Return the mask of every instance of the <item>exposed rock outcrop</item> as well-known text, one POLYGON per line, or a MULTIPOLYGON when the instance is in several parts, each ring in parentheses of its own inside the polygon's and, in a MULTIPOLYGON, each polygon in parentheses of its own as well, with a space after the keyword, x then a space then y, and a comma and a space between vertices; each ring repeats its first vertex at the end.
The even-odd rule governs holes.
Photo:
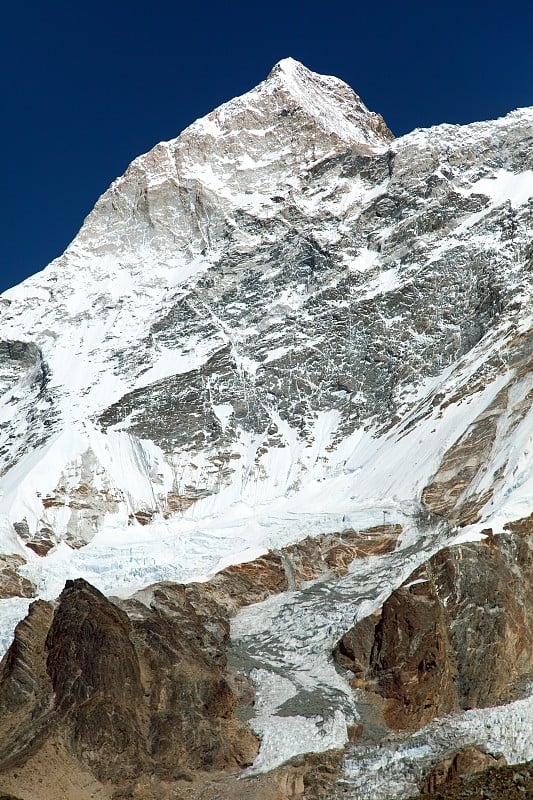
POLYGON ((438 764, 433 769, 426 777, 420 786, 421 793, 435 794, 438 790, 442 789, 464 777, 472 776, 498 766, 504 766, 506 762, 504 756, 493 756, 474 747, 466 747, 438 764))
POLYGON ((226 649, 229 624, 223 609, 208 607, 201 617, 188 598, 185 587, 174 584, 159 584, 120 604, 132 621, 133 629, 132 635, 144 680, 144 691, 148 693, 147 710, 149 725, 147 740, 157 773, 171 778, 178 769, 215 769, 240 768, 252 762, 257 750, 257 741, 245 725, 234 717, 235 698, 226 669, 226 649))
POLYGON ((0 664, 0 771, 21 763, 33 752, 40 747, 44 739, 52 729, 54 721, 54 699, 52 682, 46 668, 45 640, 54 614, 53 604, 38 600, 30 605, 28 616, 17 625, 14 641, 0 664))
MULTIPOLYGON (((528 332, 521 323, 530 298, 531 214, 527 191, 533 116, 527 108, 500 120, 461 127, 444 125, 394 140, 380 116, 369 111, 347 85, 285 58, 258 87, 220 107, 173 139, 138 157, 101 197, 67 252, 0 303, 4 336, 0 351, 0 476, 16 465, 34 476, 17 493, 7 492, 0 502, 9 532, 41 553, 61 540, 76 548, 87 544, 104 525, 147 524, 184 511, 209 496, 221 512, 229 496, 250 504, 288 495, 311 480, 329 479, 366 466, 352 461, 349 439, 363 429, 390 435, 391 449, 423 420, 435 420, 422 435, 438 432, 438 421, 452 408, 488 392, 472 420, 467 412, 454 416, 444 436, 433 436, 435 452, 446 453, 457 444, 462 451, 425 475, 427 507, 454 506, 461 523, 479 515, 493 487, 475 485, 513 402, 519 376, 516 359, 527 355, 528 332), (481 425, 495 380, 502 395, 508 390, 509 408, 481 425), (465 475, 450 475, 460 462, 465 475), (501 381, 503 364, 510 380, 501 381)), ((508 462, 493 483, 510 481, 515 465, 508 462)), ((420 436, 410 441, 409 458, 416 461, 420 436)), ((363 488, 364 502, 375 497, 373 483, 363 488)), ((404 497, 396 480, 387 495, 404 497)))
MULTIPOLYGON (((493 456, 499 442, 509 436, 523 420, 533 404, 533 389, 531 385, 531 377, 533 370, 533 334, 529 330, 504 341, 498 357, 506 366, 506 385, 497 393, 494 399, 451 446, 442 458, 437 472, 423 490, 421 499, 424 506, 433 513, 446 517, 451 525, 464 526, 478 521, 482 510, 500 486, 507 464, 503 462, 494 470, 493 456)), ((445 409, 450 403, 460 402, 484 388, 486 376, 480 374, 470 387, 463 387, 462 392, 443 401, 441 407, 445 409)))
POLYGON ((266 554, 252 561, 228 567, 215 575, 209 582, 201 584, 192 583, 187 586, 187 595, 195 607, 206 602, 209 597, 230 615, 243 607, 263 600, 270 596, 290 589, 299 588, 306 582, 325 576, 341 576, 346 574, 348 567, 355 559, 371 555, 379 555, 393 551, 397 545, 402 528, 398 525, 384 525, 358 531, 348 529, 335 533, 306 538, 297 543, 266 554))
POLYGON ((289 561, 295 587, 299 587, 306 581, 313 580, 325 575, 335 575, 339 577, 346 574, 350 564, 357 558, 382 555, 394 551, 403 528, 399 524, 391 525, 385 524, 360 531, 349 529, 339 533, 309 537, 285 548, 281 551, 289 561))
POLYGON ((25 559, 16 554, 4 555, 0 554, 0 599, 15 597, 25 597, 30 598, 36 596, 36 589, 30 580, 19 574, 19 568, 25 564, 25 559))
POLYGON ((484 771, 479 774, 467 774, 445 786, 441 786, 433 792, 424 791, 416 796, 416 800, 478 800, 486 798, 493 800, 533 800, 533 761, 528 763, 511 766, 490 766, 484 771))
MULTIPOLYGON (((371 746, 387 729, 414 728, 447 711, 499 703, 519 695, 532 670, 531 521, 521 520, 496 538, 446 549, 403 579, 449 539, 451 530, 473 523, 486 528, 527 513, 532 399, 531 268, 533 109, 522 109, 493 122, 417 130, 397 140, 346 84, 285 58, 257 88, 231 101, 134 161, 97 202, 71 246, 47 268, 0 298, 0 539, 7 554, 34 551, 24 570, 11 554, 0 563, 0 587, 10 625, 35 589, 22 575, 29 574, 44 597, 57 596, 60 572, 97 580, 107 594, 144 589, 128 599, 109 599, 81 579, 68 583, 57 603, 34 603, 0 669, 0 774, 5 791, 36 800, 49 800, 55 786, 40 776, 48 764, 59 776, 56 793, 79 800, 312 799, 331 790, 339 755, 290 758, 308 749, 371 746), (380 708, 374 718, 357 718, 355 701, 330 660, 332 646, 361 615, 368 614, 338 645, 336 657, 380 708), (262 736, 258 769, 274 767, 272 774, 234 781, 256 752, 262 736), (264 554, 198 582, 246 554, 264 554), (226 657, 232 615, 233 643, 226 657)), ((516 711, 516 730, 532 730, 516 711)))
POLYGON ((2 663, 0 686, 0 766, 5 773, 17 768, 22 772, 43 747, 60 748, 65 755, 65 765, 74 759, 82 771, 88 769, 97 781, 110 781, 117 786, 151 773, 170 780, 186 769, 236 769, 251 763, 257 750, 256 738, 233 714, 235 699, 226 674, 225 645, 228 624, 221 612, 218 631, 212 633, 188 601, 184 587, 170 584, 154 587, 141 598, 121 602, 122 609, 83 580, 68 581, 54 612, 53 605, 39 601, 32 605, 29 616, 18 625, 15 640, 2 663))
POLYGON ((530 518, 509 525, 512 531, 493 536, 491 531, 484 542, 462 544, 447 548, 434 556, 393 593, 378 612, 360 622, 343 637, 335 651, 337 661, 354 673, 354 685, 377 693, 386 698, 385 719, 392 728, 420 727, 435 716, 462 708, 482 707, 508 701, 522 692, 526 681, 533 673, 533 527, 530 518))
POLYGON ((46 639, 47 669, 53 685, 55 712, 66 732, 69 748, 102 778, 132 776, 147 769, 151 761, 146 735, 145 702, 139 660, 131 640, 132 627, 128 616, 84 580, 67 581, 46 639))
MULTIPOLYGON (((348 530, 305 540, 241 565, 228 567, 207 583, 185 585, 157 583, 125 600, 110 600, 83 579, 67 582, 56 606, 38 601, 32 605, 28 618, 19 624, 14 642, 2 663, 0 741, 6 742, 0 764, 9 785, 19 785, 12 777, 15 769, 27 777, 37 772, 45 754, 53 751, 58 770, 67 766, 70 774, 93 775, 87 785, 99 785, 134 786, 137 798, 145 775, 157 775, 160 783, 179 781, 183 775, 194 776, 202 772, 241 769, 252 761, 257 751, 257 739, 233 713, 236 703, 253 703, 253 690, 244 678, 227 672, 226 648, 229 641, 229 617, 242 607, 324 575, 344 575, 353 558, 392 551, 396 545, 402 527, 389 525, 361 531, 348 530)), ((302 795, 305 786, 312 787, 313 797, 322 797, 335 776, 340 758, 317 755, 277 771, 272 783, 259 780, 257 797, 286 799, 302 795)))

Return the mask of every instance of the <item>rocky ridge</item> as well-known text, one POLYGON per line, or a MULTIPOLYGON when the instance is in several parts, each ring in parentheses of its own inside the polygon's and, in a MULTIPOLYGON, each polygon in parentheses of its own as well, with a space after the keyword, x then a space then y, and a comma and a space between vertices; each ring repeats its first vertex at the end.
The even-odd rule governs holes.
MULTIPOLYGON (((35 601, 26 620, 19 624, 13 644, 0 666, 0 700, 2 704, 0 787, 21 787, 35 799, 48 797, 39 776, 51 748, 58 772, 85 771, 88 796, 164 799, 214 795, 230 798, 263 797, 267 800, 335 796, 335 785, 343 786, 342 752, 292 759, 263 778, 259 776, 234 784, 235 770, 252 761, 258 744, 238 717, 247 718, 255 705, 254 691, 242 663, 234 662, 228 672, 229 616, 277 594, 283 597, 299 572, 308 581, 346 574, 345 557, 367 559, 370 547, 378 554, 397 540, 399 532, 393 528, 359 533, 349 531, 293 545, 244 565, 229 567, 205 584, 155 584, 125 600, 110 601, 83 580, 68 583, 57 604, 35 601), (366 545, 355 555, 354 538, 366 545)), ((356 695, 364 687, 366 704, 376 690, 392 701, 389 707, 375 706, 372 719, 368 712, 349 733, 354 758, 361 742, 380 742, 391 728, 419 727, 434 716, 458 707, 458 696, 467 707, 507 700, 522 689, 519 678, 531 678, 531 660, 527 593, 531 585, 531 519, 518 522, 510 532, 482 544, 456 545, 435 555, 389 597, 379 615, 370 615, 345 634, 335 653, 338 662, 356 674, 356 695), (500 619, 494 617, 492 629, 474 618, 481 612, 493 616, 493 595, 499 597, 500 619), (485 643, 472 648, 470 636, 482 636, 485 643), (486 658, 492 658, 490 685, 486 680, 486 658), (514 607, 518 614, 503 614, 514 607)), ((421 789, 439 791, 460 775, 490 769, 496 762, 489 754, 471 757, 466 754, 422 767, 421 789)))
MULTIPOLYGON (((31 776, 31 764, 45 747, 65 752, 64 772, 73 758, 100 782, 116 788, 138 780, 142 775, 177 780, 191 769, 224 769, 240 767, 251 763, 258 747, 254 736, 233 716, 234 696, 226 678, 224 648, 228 625, 223 617, 210 623, 200 619, 187 599, 184 588, 177 585, 161 585, 153 588, 150 604, 145 591, 142 601, 132 598, 122 604, 128 613, 81 579, 67 584, 56 606, 39 600, 31 606, 29 617, 17 626, 15 639, 2 664, 2 720, 0 766, 5 782, 12 783, 15 773, 31 776)), ((39 786, 32 787, 33 797, 39 796, 39 786)))
POLYGON ((429 794, 423 792, 417 795, 418 800, 480 800, 484 798, 494 798, 494 800, 530 800, 533 796, 533 765, 530 761, 528 764, 513 767, 491 766, 482 775, 472 774, 461 775, 447 785, 439 786, 438 790, 429 794))

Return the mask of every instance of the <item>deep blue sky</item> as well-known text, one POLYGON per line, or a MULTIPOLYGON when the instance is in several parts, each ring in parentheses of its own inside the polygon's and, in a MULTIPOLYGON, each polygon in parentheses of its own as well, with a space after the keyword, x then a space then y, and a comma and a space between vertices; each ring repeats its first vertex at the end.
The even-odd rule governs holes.
POLYGON ((290 54, 315 71, 337 75, 349 83, 372 110, 380 111, 395 134, 441 122, 459 123, 497 117, 518 106, 533 105, 533 5, 530 0, 421 2, 408 0, 304 2, 271 0, 255 4, 236 2, 149 0, 36 1, 10 2, 0 16, 0 59, 2 90, 0 137, 2 160, 0 179, 1 214, 0 291, 42 268, 65 249, 98 197, 133 158, 162 140, 174 137, 194 119, 261 81, 276 61, 290 54))

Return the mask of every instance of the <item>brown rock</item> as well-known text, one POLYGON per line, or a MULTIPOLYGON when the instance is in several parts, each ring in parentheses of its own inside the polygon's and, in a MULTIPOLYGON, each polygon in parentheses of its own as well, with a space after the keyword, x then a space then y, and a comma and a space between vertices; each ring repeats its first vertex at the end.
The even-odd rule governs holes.
POLYGON ((0 599, 15 597, 35 597, 36 593, 35 586, 26 578, 21 576, 18 571, 19 567, 27 563, 22 556, 15 554, 8 555, 0 555, 0 599))
POLYGON ((364 731, 364 726, 361 724, 354 724, 348 726, 347 731, 348 735, 348 739, 350 742, 354 742, 362 736, 364 731))
POLYGON ((144 510, 135 512, 133 515, 131 515, 130 519, 135 519, 140 525, 144 525, 149 524, 152 520, 155 512, 144 510))
POLYGON ((33 534, 31 534, 27 520, 25 518, 12 524, 16 532, 25 545, 39 556, 45 556, 55 544, 53 533, 50 528, 43 526, 33 534))
POLYGON ((357 558, 373 555, 380 555, 392 552, 395 548, 402 530, 400 525, 385 525, 359 531, 350 528, 337 533, 305 538, 295 544, 283 548, 282 554, 289 561, 291 574, 297 588, 307 581, 326 575, 345 575, 350 564, 357 558))
POLYGON ((147 768, 151 760, 146 745, 144 710, 144 690, 142 686, 138 659, 131 639, 132 627, 127 615, 83 579, 67 581, 46 640, 48 654, 47 667, 55 694, 56 713, 65 727, 72 750, 101 778, 135 775, 147 768))
POLYGON ((54 542, 45 535, 42 536, 42 537, 29 540, 25 543, 27 547, 31 550, 37 555, 41 557, 45 557, 48 553, 54 546, 54 542))
POLYGON ((50 729, 53 719, 53 688, 46 670, 45 638, 53 616, 53 606, 49 603, 39 600, 31 604, 27 617, 16 626, 13 643, 0 663, 0 771, 18 763, 29 752, 38 748, 50 729))
POLYGON ((76 756, 69 752, 62 740, 62 736, 58 731, 50 733, 41 746, 25 758, 24 763, 2 772, 0 776, 0 785, 2 789, 22 800, 111 800, 112 790, 97 780, 91 772, 82 764, 76 756))
POLYGON ((420 791, 424 793, 433 794, 442 788, 454 783, 462 776, 469 776, 483 772, 492 767, 505 765, 507 760, 502 756, 493 756, 474 747, 465 747, 449 758, 437 764, 420 784, 420 791))
MULTIPOLYGON (((225 649, 228 623, 223 611, 219 607, 208 626, 204 623, 208 615, 200 616, 190 601, 185 587, 168 583, 156 585, 121 604, 133 620, 133 636, 143 675, 150 720, 149 732, 150 748, 158 774, 171 776, 177 767, 191 769, 222 769, 242 767, 251 763, 257 751, 257 741, 245 725, 234 718, 235 699, 225 671, 226 661, 225 649)), ((213 609, 212 602, 208 600, 209 610, 213 609)))
MULTIPOLYGON (((274 594, 280 593, 290 588, 282 554, 270 552, 250 562, 228 567, 215 575, 208 583, 202 584, 191 583, 187 586, 187 596, 198 612, 202 614, 202 608, 209 599, 213 602, 228 615, 232 615, 241 608, 252 603, 259 602, 274 594)), ((211 609, 208 613, 214 613, 211 609)))
POLYGON ((489 458, 497 431, 497 419, 502 407, 499 407, 507 401, 507 393, 502 391, 496 400, 490 416, 487 411, 446 453, 441 463, 440 467, 431 484, 425 487, 422 494, 422 502, 427 509, 436 514, 447 517, 450 522, 460 525, 472 524, 479 518, 477 513, 490 498, 490 494, 466 497, 471 484, 489 458))
POLYGON ((510 531, 526 539, 527 539, 533 536, 533 513, 528 516, 528 517, 507 523, 504 527, 504 530, 510 531))
POLYGON ((39 601, 31 605, 29 616, 18 625, 14 642, 0 666, 0 771, 17 785, 30 785, 36 798, 33 777, 46 752, 54 752, 57 770, 91 776, 95 786, 110 780, 116 786, 152 775, 168 781, 190 769, 228 770, 241 768, 252 761, 257 751, 257 739, 233 713, 235 699, 226 670, 225 639, 229 625, 222 609, 218 609, 219 627, 205 624, 188 599, 185 587, 174 584, 162 584, 140 593, 140 597, 114 604, 82 579, 67 582, 54 614, 53 605, 39 601), (15 766, 20 777, 15 780, 15 766))
POLYGON ((427 582, 408 588, 400 588, 384 606, 382 616, 377 628, 371 659, 373 674, 377 676, 380 693, 394 701, 385 716, 392 728, 420 727, 436 716, 451 710, 455 707, 454 681, 456 676, 456 666, 453 651, 446 647, 446 622, 441 605, 432 584, 427 582))
POLYGON ((416 800, 486 800, 533 800, 533 761, 528 763, 509 766, 492 766, 480 773, 461 776, 450 784, 442 786, 433 793, 424 792, 416 796, 416 800))
POLYGON ((455 659, 452 650, 446 646, 447 638, 446 621, 433 584, 427 581, 398 589, 385 603, 380 614, 367 618, 343 637, 336 650, 337 660, 354 672, 361 686, 376 691, 390 701, 385 711, 385 719, 392 728, 398 729, 422 726, 436 715, 450 711, 456 707, 454 684, 456 673, 455 659))
POLYGON ((250 562, 231 566, 218 573, 207 583, 187 585, 187 597, 198 613, 211 616, 216 613, 216 607, 224 609, 225 613, 231 615, 244 606, 261 601, 272 595, 300 586, 306 581, 313 580, 326 575, 344 575, 354 559, 370 555, 380 555, 394 550, 402 530, 401 525, 383 525, 361 531, 349 529, 336 533, 306 538, 295 544, 283 548, 279 551, 272 551, 250 562), (216 605, 207 609, 206 604, 210 601, 216 605))
POLYGON ((339 642, 334 652, 335 660, 354 674, 354 684, 387 698, 384 718, 393 729, 419 727, 435 716, 461 708, 483 707, 509 701, 520 695, 523 685, 533 672, 533 526, 523 520, 513 524, 516 532, 490 536, 488 542, 470 543, 447 548, 433 557, 390 596, 378 612, 357 624, 339 642))
POLYGON ((355 686, 363 686, 367 680, 371 679, 370 657, 376 636, 376 629, 381 620, 382 613, 381 609, 362 620, 345 634, 339 642, 334 652, 337 663, 347 668, 354 674, 355 678, 351 685, 355 686))
MULTIPOLYGON (((500 365, 503 352, 507 366, 508 382, 497 394, 490 404, 447 451, 430 483, 423 489, 422 502, 427 510, 445 517, 451 525, 463 526, 478 521, 482 510, 489 500, 497 487, 501 487, 506 474, 505 467, 490 476, 484 476, 494 447, 512 433, 522 421, 531 408, 533 397, 530 378, 532 369, 532 332, 528 330, 506 341, 498 355, 500 365), (476 484, 481 477, 490 477, 490 488, 482 493, 476 492, 476 484)), ((442 403, 441 408, 460 402, 469 395, 485 388, 488 377, 481 372, 470 385, 463 385, 459 392, 442 403)))

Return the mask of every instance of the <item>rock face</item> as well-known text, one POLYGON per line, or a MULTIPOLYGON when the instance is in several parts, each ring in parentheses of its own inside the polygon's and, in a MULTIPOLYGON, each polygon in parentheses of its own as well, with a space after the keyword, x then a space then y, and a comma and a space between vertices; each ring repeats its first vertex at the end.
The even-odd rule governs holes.
POLYGON ((530 800, 533 795, 533 762, 517 766, 490 766, 487 760, 485 770, 480 774, 466 774, 453 781, 448 785, 442 785, 434 792, 424 791, 417 795, 417 800, 477 800, 477 798, 500 798, 507 800, 530 800))
POLYGON ((2 663, 0 694, 2 713, 1 733, 5 746, 0 767, 7 771, 14 763, 22 766, 47 737, 60 731, 61 744, 100 780, 118 783, 139 778, 141 774, 155 772, 162 778, 171 779, 188 770, 241 768, 252 761, 257 749, 256 739, 233 714, 237 701, 251 702, 250 686, 227 673, 226 649, 229 641, 229 615, 246 606, 287 590, 292 585, 327 574, 342 574, 354 558, 393 549, 400 531, 391 526, 361 532, 347 531, 294 545, 242 565, 227 568, 206 584, 156 584, 127 599, 111 601, 84 580, 67 581, 56 608, 39 600, 32 604, 28 618, 18 625, 15 640, 2 663))
POLYGON ((235 769, 251 763, 258 747, 254 736, 233 715, 235 700, 226 672, 225 648, 228 626, 222 612, 219 619, 201 620, 187 599, 184 587, 165 584, 144 592, 142 601, 134 598, 124 602, 121 609, 81 579, 67 583, 56 608, 39 600, 32 605, 29 617, 18 625, 14 643, 3 660, 0 684, 1 720, 1 768, 5 773, 16 768, 22 776, 26 765, 50 740, 60 746, 100 781, 109 781, 118 786, 148 773, 169 780, 190 769, 235 769))
POLYGON ((104 778, 119 772, 128 777, 147 767, 149 756, 141 715, 144 702, 144 695, 140 674, 140 665, 131 640, 131 625, 127 616, 84 581, 67 582, 46 639, 47 669, 54 691, 56 713, 67 730, 71 748, 104 778))
POLYGON ((533 530, 531 517, 514 523, 510 532, 494 537, 492 531, 485 542, 459 545, 442 550, 409 577, 406 583, 393 593, 379 611, 361 621, 342 638, 335 651, 336 660, 355 674, 354 685, 375 691, 387 699, 384 718, 392 728, 420 727, 436 716, 456 710, 494 705, 507 701, 522 691, 533 673, 533 530))
POLYGON ((177 765, 183 768, 202 769, 225 769, 242 767, 252 762, 257 750, 257 742, 244 724, 234 718, 235 697, 228 681, 225 651, 227 645, 228 623, 223 610, 195 610, 184 588, 170 584, 154 586, 149 612, 146 606, 146 591, 141 600, 131 599, 123 603, 133 621, 136 650, 142 654, 141 668, 148 677, 150 690, 149 709, 150 714, 149 741, 152 755, 161 774, 173 777, 177 765))
POLYGON ((0 723, 1 727, 0 744, 0 769, 7 769, 12 765, 16 765, 41 745, 53 726, 53 687, 46 669, 45 652, 45 641, 47 632, 53 618, 53 608, 51 604, 38 600, 31 604, 29 614, 17 627, 13 643, 1 663, 0 668, 0 723))
POLYGON ((439 790, 457 781, 464 776, 472 776, 492 768, 505 765, 504 757, 496 757, 472 747, 467 747, 437 765, 422 783, 420 787, 421 793, 435 794, 439 790))
POLYGON ((420 727, 435 716, 455 710, 457 706, 455 683, 457 672, 456 659, 447 646, 447 621, 437 595, 433 588, 425 587, 419 591, 415 585, 412 590, 400 588, 386 601, 380 615, 373 615, 343 637, 338 650, 339 661, 355 671, 359 684, 366 688, 374 688, 373 679, 379 693, 390 700, 384 717, 392 728, 420 727))
POLYGON ((20 575, 19 568, 26 563, 25 559, 19 555, 14 554, 6 555, 0 554, 0 598, 4 599, 12 597, 34 597, 36 594, 35 586, 26 578, 20 575))
MULTIPOLYGON (((87 770, 93 781, 124 787, 142 785, 143 775, 157 775, 159 781, 192 780, 197 771, 221 772, 244 768, 257 753, 257 739, 235 715, 236 704, 253 705, 253 688, 242 676, 228 673, 226 651, 229 641, 229 616, 244 607, 321 576, 346 574, 346 564, 356 558, 390 551, 396 544, 400 531, 392 525, 365 531, 350 530, 301 542, 242 565, 229 567, 205 584, 156 583, 125 600, 110 600, 83 579, 68 581, 56 605, 39 601, 32 604, 29 616, 18 625, 15 639, 0 668, 0 720, 0 775, 8 776, 15 770, 23 782, 52 746, 58 770, 87 770)), ((290 764, 272 778, 277 794, 265 788, 265 797, 287 800, 311 787, 315 797, 326 796, 332 788, 342 756, 313 757, 290 764)))

